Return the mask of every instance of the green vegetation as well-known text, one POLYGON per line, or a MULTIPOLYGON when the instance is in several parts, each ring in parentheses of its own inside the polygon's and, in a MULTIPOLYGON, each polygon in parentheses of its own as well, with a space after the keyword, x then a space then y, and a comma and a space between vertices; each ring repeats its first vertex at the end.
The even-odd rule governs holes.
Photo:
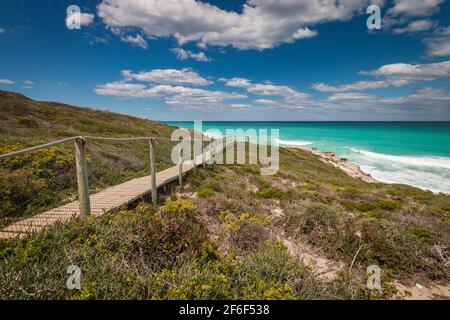
MULTIPOLYGON (((37 102, 15 93, 0 91, 0 154, 7 153, 73 136, 135 137, 140 136, 169 137, 173 128, 156 122, 110 112, 76 107, 50 102, 37 102)), ((54 207, 75 200, 77 195, 74 150, 72 143, 62 145, 0 161, 0 226, 8 224, 16 219, 54 207)), ((90 188, 94 191, 129 180, 133 178, 149 174, 149 154, 147 141, 131 142, 111 142, 88 140, 87 146, 90 188)), ((157 168, 161 170, 171 166, 170 153, 172 144, 168 141, 162 140, 157 143, 157 168)))
MULTIPOLYGON (((308 152, 297 149, 280 149, 280 170, 277 175, 262 177, 256 165, 212 165, 192 171, 187 175, 183 188, 171 184, 166 194, 159 193, 161 206, 155 207, 143 202, 118 212, 55 225, 26 239, 0 240, 0 298, 7 299, 341 299, 382 299, 395 297, 396 289, 389 283, 394 280, 421 279, 421 284, 436 280, 448 283, 449 275, 448 264, 450 239, 450 196, 428 192, 404 185, 372 184, 350 177, 340 170, 325 164, 308 152), (329 279, 319 277, 313 267, 298 259, 294 249, 306 246, 324 259, 341 262, 346 266, 336 270, 336 277, 329 279), (365 286, 367 265, 378 264, 382 269, 382 290, 369 291, 365 286), (68 290, 66 268, 74 264, 82 268, 82 290, 68 290)), ((67 136, 78 135, 155 135, 168 136, 170 128, 153 122, 115 114, 48 103, 38 103, 16 95, 0 92, 0 121, 10 125, 1 127, 1 153, 67 136)), ((1 162, 0 210, 8 215, 27 215, 40 208, 66 201, 73 196, 73 153, 68 145, 1 162)), ((91 188, 99 188, 146 172, 145 164, 146 145, 90 144, 94 150, 89 155, 91 188)), ((161 165, 169 164, 170 146, 161 144, 158 155, 161 165)))
POLYGON ((98 218, 91 218, 53 227, 27 240, 11 240, 0 242, 0 258, 2 269, 0 276, 0 298, 65 299, 257 299, 261 298, 274 299, 312 298, 321 296, 323 288, 312 276, 311 272, 290 256, 282 245, 266 241, 262 250, 256 254, 250 255, 245 260, 239 260, 233 255, 221 258, 214 243, 209 240, 204 226, 199 223, 195 203, 180 199, 169 201, 157 211, 146 205, 138 206, 134 211, 124 211, 98 218), (82 269, 82 291, 68 290, 65 285, 66 277, 64 265, 78 264, 82 269))

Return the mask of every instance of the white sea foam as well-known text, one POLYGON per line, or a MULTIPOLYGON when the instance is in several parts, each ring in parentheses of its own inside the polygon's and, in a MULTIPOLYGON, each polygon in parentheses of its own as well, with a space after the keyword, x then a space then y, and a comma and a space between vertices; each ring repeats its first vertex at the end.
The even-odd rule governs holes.
POLYGON ((450 193, 450 158, 425 156, 401 156, 384 154, 351 148, 352 154, 347 155, 351 161, 358 163, 363 171, 369 173, 377 180, 387 183, 399 183, 411 185, 423 189, 432 191, 436 193, 441 192, 450 193))
POLYGON ((280 145, 289 146, 305 146, 313 144, 313 142, 298 140, 285 140, 278 139, 274 140, 280 145))
POLYGON ((367 151, 358 149, 350 148, 354 152, 359 153, 367 157, 383 160, 403 163, 408 165, 415 166, 425 166, 441 168, 450 169, 450 158, 441 157, 419 156, 400 156, 384 154, 372 152, 367 151))

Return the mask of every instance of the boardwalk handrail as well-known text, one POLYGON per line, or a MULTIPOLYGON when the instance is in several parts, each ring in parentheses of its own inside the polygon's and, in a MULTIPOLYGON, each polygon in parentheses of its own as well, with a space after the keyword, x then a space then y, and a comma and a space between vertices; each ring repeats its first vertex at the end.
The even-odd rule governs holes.
POLYGON ((53 146, 63 144, 69 142, 75 141, 76 139, 93 140, 119 141, 127 141, 152 140, 150 139, 157 140, 163 140, 170 141, 170 138, 158 137, 107 137, 85 136, 74 136, 70 137, 40 145, 12 152, 5 154, 0 154, 0 160, 33 152, 48 148, 53 146))
POLYGON ((133 141, 146 140, 144 141, 153 140, 160 140, 173 141, 169 138, 159 137, 105 137, 87 136, 83 136, 83 138, 90 140, 97 140, 116 141, 133 141))
POLYGON ((170 138, 160 137, 111 137, 89 136, 83 136, 74 136, 55 141, 44 144, 5 154, 0 154, 0 160, 32 152, 37 151, 51 147, 57 145, 62 144, 73 141, 77 139, 92 140, 118 141, 136 141, 143 140, 147 141, 152 140, 156 140, 175 141, 170 138))
POLYGON ((0 159, 4 159, 24 154, 44 149, 57 145, 73 141, 78 138, 83 138, 80 136, 74 136, 76 137, 71 137, 63 139, 48 143, 32 147, 17 151, 1 155, 0 154, 0 159))
MULTIPOLYGON (((74 136, 44 144, 0 155, 0 160, 9 158, 41 150, 65 143, 74 142, 76 171, 77 179, 79 212, 81 216, 86 216, 91 214, 91 210, 86 152, 85 148, 87 140, 124 141, 148 141, 150 166, 150 176, 149 183, 152 196, 152 202, 156 207, 157 203, 156 167, 156 140, 177 141, 172 139, 163 137, 109 137, 87 136, 74 136)), ((221 140, 225 141, 225 138, 218 139, 207 137, 207 141, 211 142, 210 147, 205 147, 202 142, 201 155, 194 155, 193 166, 202 165, 205 167, 208 162, 208 158, 214 159, 219 150, 217 150, 218 146, 217 142, 221 140)), ((185 165, 181 155, 181 144, 178 147, 178 161, 176 165, 178 173, 177 175, 180 185, 182 184, 183 166, 185 165)), ((226 143, 219 146, 221 150, 226 147, 226 143)))

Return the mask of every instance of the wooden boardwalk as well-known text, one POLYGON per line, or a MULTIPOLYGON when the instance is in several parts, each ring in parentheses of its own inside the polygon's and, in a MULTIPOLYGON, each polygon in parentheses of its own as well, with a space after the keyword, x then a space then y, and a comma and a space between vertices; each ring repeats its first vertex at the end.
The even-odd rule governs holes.
MULTIPOLYGON (((131 203, 152 191, 151 182, 151 176, 144 176, 146 177, 137 178, 115 186, 106 189, 100 192, 90 195, 91 211, 91 215, 98 216, 131 203)), ((34 216, 17 222, 10 225, 0 231, 0 239, 6 239, 18 236, 24 236, 30 233, 37 232, 45 228, 58 222, 64 222, 79 216, 80 212, 78 200, 65 205, 34 216)), ((179 166, 176 165, 156 174, 156 189, 179 178, 179 166)), ((195 165, 193 160, 182 163, 182 172, 185 173, 202 164, 202 155, 198 155, 195 159, 195 165)), ((205 161, 210 160, 210 151, 205 152, 205 161)))

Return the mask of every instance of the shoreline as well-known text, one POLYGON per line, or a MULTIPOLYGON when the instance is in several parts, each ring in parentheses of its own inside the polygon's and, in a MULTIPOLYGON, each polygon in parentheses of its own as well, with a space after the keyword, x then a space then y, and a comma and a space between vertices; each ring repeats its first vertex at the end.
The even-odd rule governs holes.
POLYGON ((327 151, 324 152, 314 148, 299 146, 285 146, 291 148, 296 148, 301 149, 307 151, 316 156, 323 162, 327 164, 331 165, 342 170, 348 175, 354 178, 358 178, 366 182, 373 183, 380 183, 380 181, 376 180, 368 173, 362 171, 359 165, 348 161, 348 159, 336 156, 335 152, 327 151))

